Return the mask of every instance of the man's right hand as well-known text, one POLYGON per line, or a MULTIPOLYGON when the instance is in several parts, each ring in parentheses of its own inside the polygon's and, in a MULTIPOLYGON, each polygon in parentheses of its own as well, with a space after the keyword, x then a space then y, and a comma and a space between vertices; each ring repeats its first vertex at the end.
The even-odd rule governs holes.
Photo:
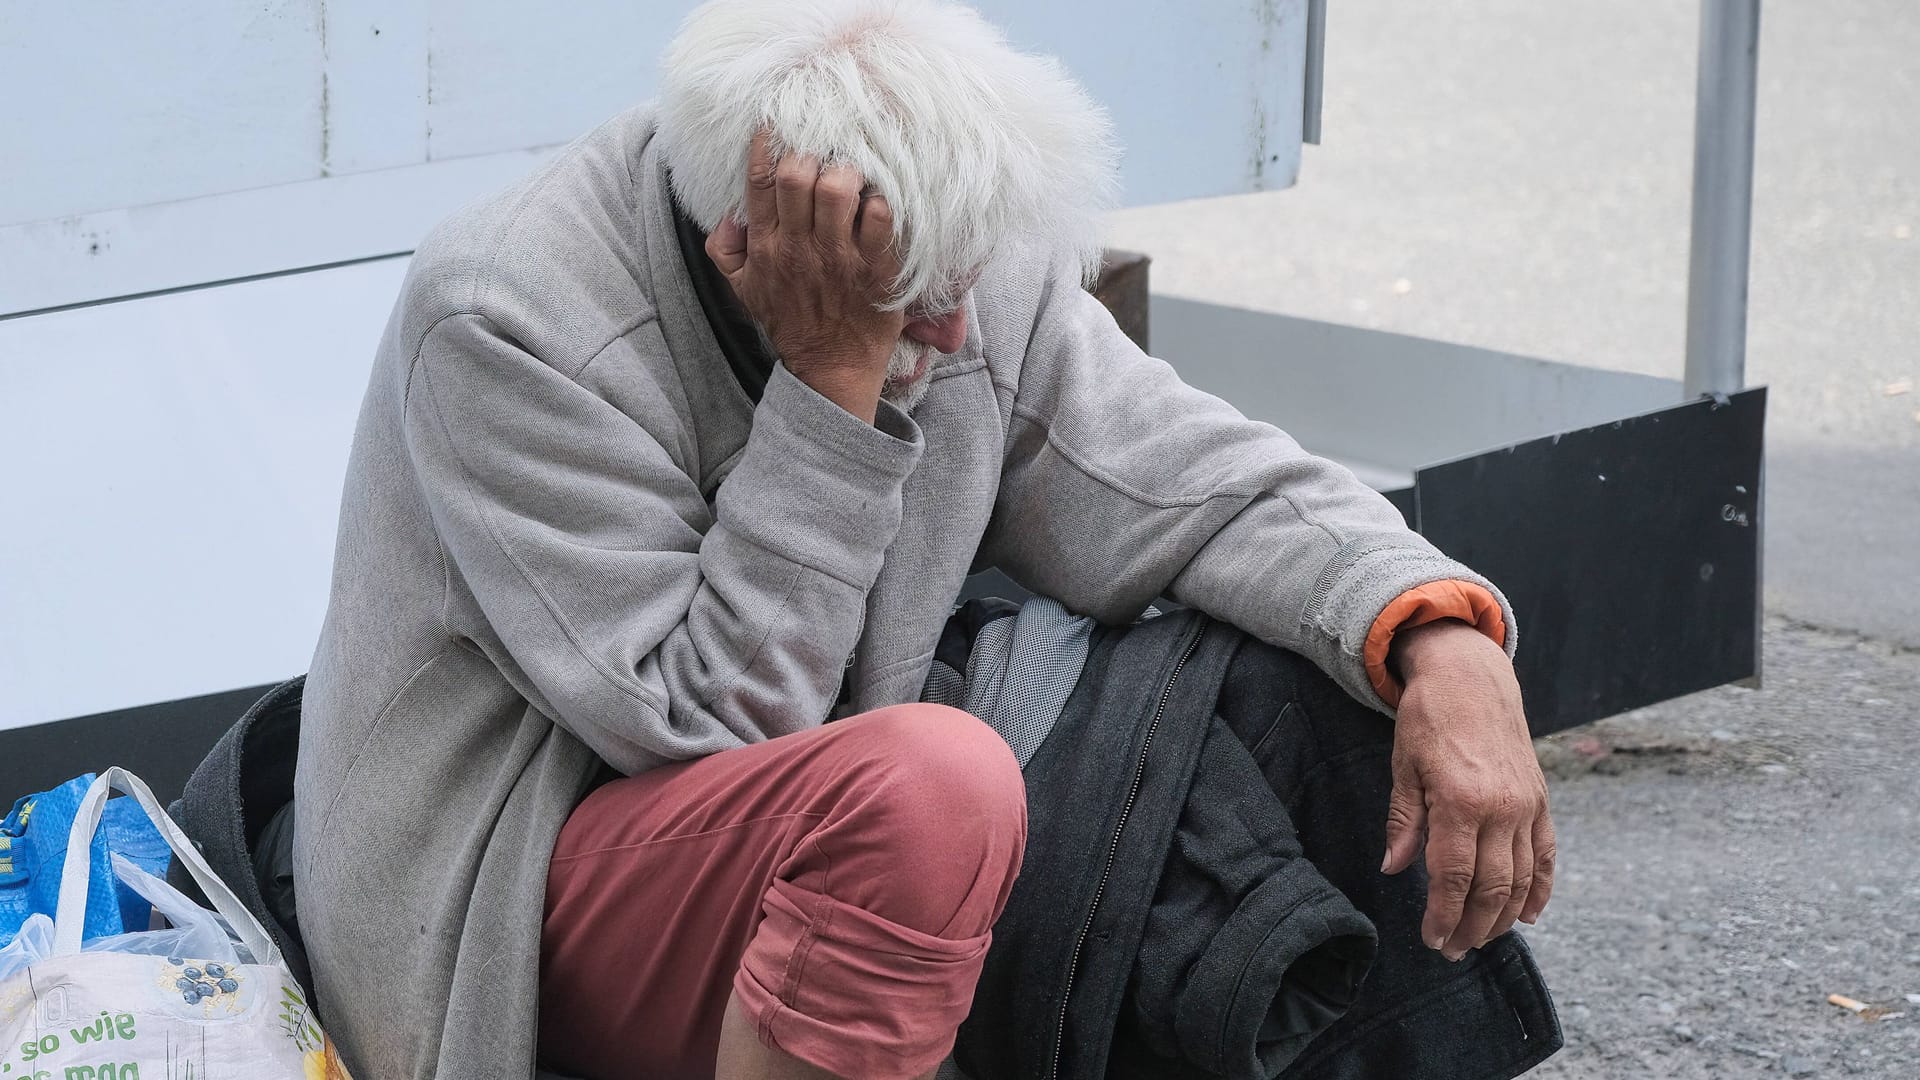
POLYGON ((907 320, 901 312, 881 310, 901 268, 893 244, 893 213, 883 196, 863 193, 863 177, 847 165, 822 168, 814 157, 789 153, 776 164, 771 155, 768 131, 755 135, 749 152, 745 224, 727 218, 708 238, 705 249, 747 311, 767 333, 781 360, 798 379, 870 424, 874 420, 891 353, 907 320))

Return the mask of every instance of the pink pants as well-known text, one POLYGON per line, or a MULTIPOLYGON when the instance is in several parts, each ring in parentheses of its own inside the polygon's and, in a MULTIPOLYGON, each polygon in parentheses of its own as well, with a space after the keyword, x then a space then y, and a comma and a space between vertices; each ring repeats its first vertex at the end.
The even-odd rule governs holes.
POLYGON ((723 1007, 737 993, 764 1043, 845 1078, 905 1078, 929 1071, 946 1055, 969 1008, 991 935, 1021 863, 1026 827, 1024 785, 1011 751, 994 731, 962 711, 908 704, 610 783, 592 793, 570 817, 557 844, 549 878, 541 969, 541 1054, 549 1067, 591 1079, 713 1077, 723 1007))

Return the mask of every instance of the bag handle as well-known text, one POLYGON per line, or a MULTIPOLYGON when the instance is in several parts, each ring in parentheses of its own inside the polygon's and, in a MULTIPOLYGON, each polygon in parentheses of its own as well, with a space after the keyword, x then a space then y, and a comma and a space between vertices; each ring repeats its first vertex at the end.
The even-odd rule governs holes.
POLYGON ((56 909, 53 957, 81 953, 85 907, 92 865, 91 846, 111 790, 118 790, 134 798, 207 897, 215 911, 226 919, 257 964, 281 966, 284 959, 263 926, 205 861, 195 845, 161 807, 143 780, 116 765, 98 776, 87 791, 76 812, 70 833, 56 909))

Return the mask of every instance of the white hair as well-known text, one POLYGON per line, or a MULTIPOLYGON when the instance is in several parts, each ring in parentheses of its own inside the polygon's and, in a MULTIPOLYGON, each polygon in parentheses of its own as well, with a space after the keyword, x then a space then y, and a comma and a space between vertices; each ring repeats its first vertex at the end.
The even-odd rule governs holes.
POLYGON ((709 0, 690 14, 665 56, 657 133, 679 203, 709 233, 744 202, 746 162, 751 138, 762 126, 771 130, 775 154, 798 152, 853 166, 892 206, 902 266, 889 307, 945 311, 959 304, 970 278, 1014 235, 1077 261, 1089 280, 1099 267, 1102 213, 1114 203, 1118 150, 1105 114, 1053 58, 1014 51, 1002 34, 969 8, 940 0, 709 0))

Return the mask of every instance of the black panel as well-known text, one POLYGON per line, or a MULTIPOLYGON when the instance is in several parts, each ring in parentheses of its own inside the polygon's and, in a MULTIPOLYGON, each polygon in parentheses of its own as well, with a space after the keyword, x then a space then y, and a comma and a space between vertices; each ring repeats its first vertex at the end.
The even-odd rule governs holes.
POLYGON ((1510 596, 1521 630, 1517 667, 1534 731, 1542 734, 1758 674, 1762 454, 1766 392, 1760 387, 1717 402, 1706 399, 1611 424, 1557 435, 1419 471, 1415 491, 1419 529, 1442 550, 1487 575, 1510 596))
POLYGON ((1381 493, 1402 515, 1410 527, 1418 529, 1415 493, 1413 486, 1381 492, 1381 493))
POLYGON ((164 804, 178 797, 189 775, 222 734, 276 683, 0 732, 0 813, 18 797, 48 789, 81 774, 120 765, 140 776, 164 804))

